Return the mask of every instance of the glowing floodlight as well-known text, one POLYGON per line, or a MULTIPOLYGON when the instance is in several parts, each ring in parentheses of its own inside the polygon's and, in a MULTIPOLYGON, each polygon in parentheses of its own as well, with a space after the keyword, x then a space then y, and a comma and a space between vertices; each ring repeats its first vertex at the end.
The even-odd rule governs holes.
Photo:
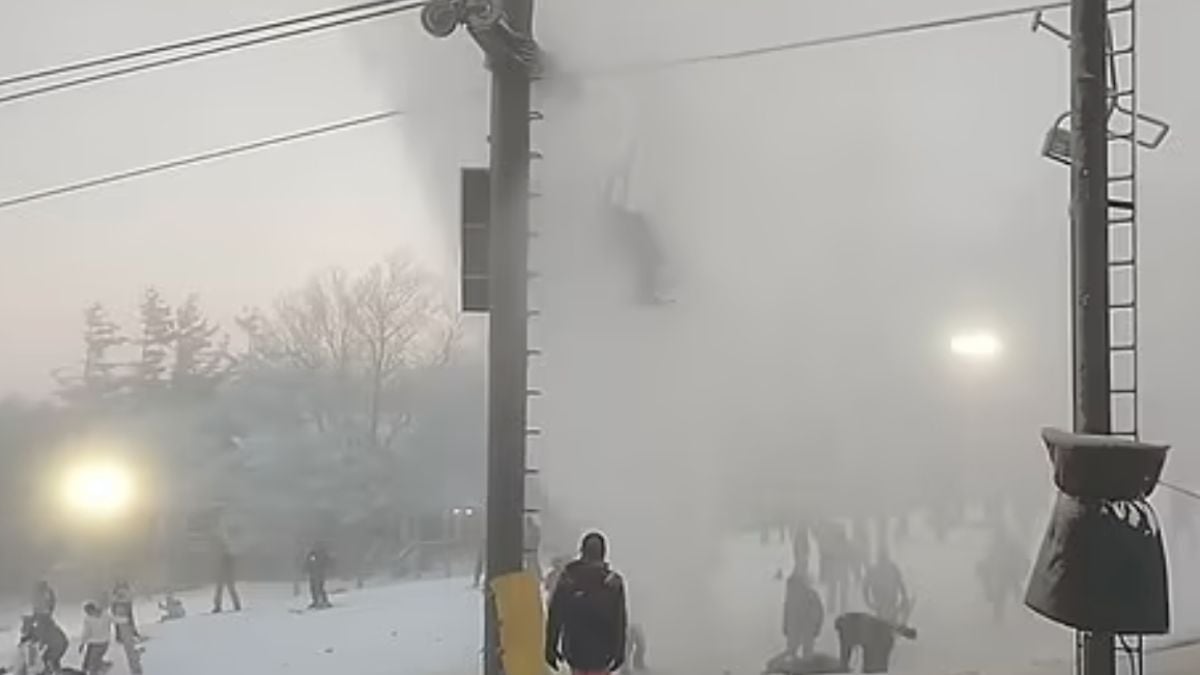
POLYGON ((88 461, 73 467, 67 472, 63 487, 63 496, 66 504, 75 514, 96 519, 113 519, 126 514, 132 506, 135 495, 135 481, 130 469, 118 463, 105 461, 88 461))
POLYGON ((960 357, 975 360, 990 360, 996 358, 1001 352, 1003 347, 1001 342, 997 336, 989 332, 974 332, 961 334, 952 337, 950 343, 951 352, 960 357))

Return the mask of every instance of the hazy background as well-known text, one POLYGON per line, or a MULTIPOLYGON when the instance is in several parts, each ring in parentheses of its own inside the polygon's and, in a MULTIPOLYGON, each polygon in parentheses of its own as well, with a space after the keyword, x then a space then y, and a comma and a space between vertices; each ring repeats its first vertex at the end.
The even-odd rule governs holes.
MULTIPOLYGON (((672 657, 733 640, 722 614, 677 611, 700 598, 721 602, 750 574, 728 560, 722 540, 737 525, 783 508, 829 517, 915 508, 956 464, 970 493, 1013 492, 1025 503, 1043 503, 1047 480, 1037 427, 1069 424, 1067 173, 1039 156, 1042 135, 1068 104, 1067 47, 1049 35, 1031 35, 1024 18, 734 61, 540 84, 534 97, 546 116, 533 135, 546 160, 536 164, 533 266, 545 274, 530 296, 543 313, 530 337, 547 355, 532 366, 531 381, 548 392, 530 411, 547 435, 530 443, 531 462, 545 469, 541 490, 572 527, 600 526, 612 534, 614 561, 630 574, 634 604, 672 657), (597 208, 605 183, 632 154, 631 200, 651 216, 666 246, 675 305, 652 309, 632 305, 628 260, 597 208), (1005 348, 994 364, 963 363, 947 349, 952 334, 980 328, 996 332, 1005 348)), ((0 288, 0 390, 32 398, 51 393, 50 371, 76 360, 81 309, 92 301, 132 308, 147 284, 176 299, 195 292, 223 326, 246 306, 265 306, 321 269, 337 265, 356 273, 401 248, 452 293, 457 251, 458 169, 486 161, 486 79, 477 50, 466 38, 426 39, 412 15, 401 16, 0 108, 0 197, 392 107, 411 113, 391 122, 0 213, 0 255, 8 282, 0 288)), ((1175 124, 1166 146, 1143 156, 1140 179, 1143 435, 1176 444, 1166 475, 1183 484, 1200 485, 1191 447, 1200 430, 1189 408, 1197 398, 1193 251, 1200 250, 1200 236, 1190 224, 1200 93, 1183 84, 1200 52, 1186 31, 1200 16, 1192 2, 1141 2, 1141 108, 1175 124)), ((758 0, 740 3, 691 0, 543 0, 537 18, 540 41, 565 70, 584 72, 999 8, 995 0, 758 0)), ((0 2, 0 65, 8 73, 325 7, 319 2, 110 2, 102 5, 44 0, 35 4, 0 2)), ((482 321, 465 320, 460 358, 478 365, 482 321)), ((912 575, 937 580, 936 554, 903 562, 912 575)))

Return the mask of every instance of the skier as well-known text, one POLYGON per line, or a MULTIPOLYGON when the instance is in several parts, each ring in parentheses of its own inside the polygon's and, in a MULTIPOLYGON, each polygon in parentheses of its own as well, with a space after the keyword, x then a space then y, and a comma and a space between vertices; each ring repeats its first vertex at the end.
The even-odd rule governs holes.
POLYGON ((83 653, 82 669, 86 675, 95 675, 105 672, 111 664, 105 661, 104 657, 108 651, 114 628, 114 622, 111 614, 100 607, 97 603, 88 601, 84 606, 84 617, 83 632, 80 638, 79 650, 83 653))
POLYGON ((880 548, 877 561, 867 572, 863 587, 864 599, 868 608, 879 618, 891 624, 902 624, 907 618, 910 601, 902 575, 897 565, 891 560, 887 547, 880 548))
POLYGON ((235 611, 241 611, 241 601, 236 589, 235 580, 235 557, 228 539, 222 535, 217 535, 214 540, 216 551, 216 586, 214 596, 213 613, 221 613, 223 609, 223 600, 224 592, 228 590, 235 611))
POLYGON ((787 581, 783 617, 783 633, 786 639, 786 653, 794 659, 799 651, 801 657, 806 658, 812 655, 816 639, 820 634, 824 617, 824 609, 820 596, 812 586, 805 571, 796 568, 787 581))
POLYGON ((312 547, 305 560, 304 567, 309 583, 311 602, 308 609, 325 609, 332 606, 325 588, 327 576, 332 566, 332 558, 324 542, 318 542, 312 547))
POLYGON ((546 626, 545 659, 552 670, 557 670, 559 663, 565 660, 575 675, 596 675, 619 672, 625 662, 628 633, 628 622, 624 583, 621 575, 611 569, 606 561, 606 540, 599 532, 591 532, 584 536, 580 549, 580 557, 565 567, 556 585, 550 602, 546 626))

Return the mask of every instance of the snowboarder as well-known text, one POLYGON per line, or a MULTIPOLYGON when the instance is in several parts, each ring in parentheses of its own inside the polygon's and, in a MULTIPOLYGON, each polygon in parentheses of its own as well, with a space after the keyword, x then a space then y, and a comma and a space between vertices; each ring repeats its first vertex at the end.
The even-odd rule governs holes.
POLYGON ((325 587, 328 574, 332 566, 332 558, 324 542, 318 542, 312 547, 305 560, 304 567, 309 583, 311 602, 308 609, 325 609, 332 606, 325 587))
POLYGON ((610 568, 606 561, 606 540, 599 532, 591 532, 584 536, 580 549, 580 558, 566 565, 556 585, 550 602, 546 626, 545 659, 552 670, 557 670, 559 663, 565 660, 575 675, 596 675, 618 672, 625 663, 628 634, 628 622, 624 582, 621 576, 610 568))
POLYGON ((110 664, 103 659, 109 648, 114 628, 114 622, 111 614, 103 609, 95 602, 87 602, 84 606, 84 615, 83 632, 80 638, 79 650, 83 653, 82 669, 86 675, 95 675, 107 671, 110 664))
POLYGON ((904 583, 901 571, 891 558, 887 548, 883 547, 879 550, 878 559, 867 572, 863 587, 864 599, 868 608, 879 618, 891 624, 901 624, 906 620, 910 602, 907 589, 904 583))
POLYGON ((806 658, 812 655, 816 639, 820 633, 824 618, 824 609, 820 596, 812 586, 805 571, 797 568, 787 580, 783 617, 783 633, 786 639, 786 654, 796 658, 797 653, 806 658))
POLYGON ((216 585, 214 597, 213 613, 221 613, 223 609, 223 601, 224 593, 227 589, 235 611, 242 611, 241 601, 236 588, 235 575, 235 557, 230 544, 226 537, 218 535, 215 539, 216 555, 216 585))

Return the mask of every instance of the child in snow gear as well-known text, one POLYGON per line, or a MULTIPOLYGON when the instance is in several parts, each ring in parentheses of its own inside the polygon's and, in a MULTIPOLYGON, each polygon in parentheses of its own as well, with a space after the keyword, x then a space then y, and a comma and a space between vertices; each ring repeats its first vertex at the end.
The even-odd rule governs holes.
POLYGON ((110 664, 103 659, 108 650, 113 631, 113 619, 109 613, 104 611, 94 602, 89 602, 84 605, 84 624, 79 647, 83 655, 82 671, 87 675, 95 675, 107 671, 110 664))
POLYGON ((551 596, 546 627, 545 660, 552 669, 556 669, 561 661, 565 661, 576 675, 591 675, 612 673, 620 670, 625 663, 628 623, 623 578, 606 564, 606 542, 602 534, 591 532, 582 539, 580 558, 564 568, 551 596))
POLYGON ((309 582, 311 601, 308 609, 325 609, 332 606, 327 594, 325 586, 328 573, 332 565, 332 559, 324 543, 317 543, 308 554, 305 560, 304 566, 309 582))
POLYGON ((160 619, 163 622, 183 619, 186 615, 186 611, 182 602, 175 596, 169 592, 164 599, 159 603, 159 607, 162 612, 160 619))

